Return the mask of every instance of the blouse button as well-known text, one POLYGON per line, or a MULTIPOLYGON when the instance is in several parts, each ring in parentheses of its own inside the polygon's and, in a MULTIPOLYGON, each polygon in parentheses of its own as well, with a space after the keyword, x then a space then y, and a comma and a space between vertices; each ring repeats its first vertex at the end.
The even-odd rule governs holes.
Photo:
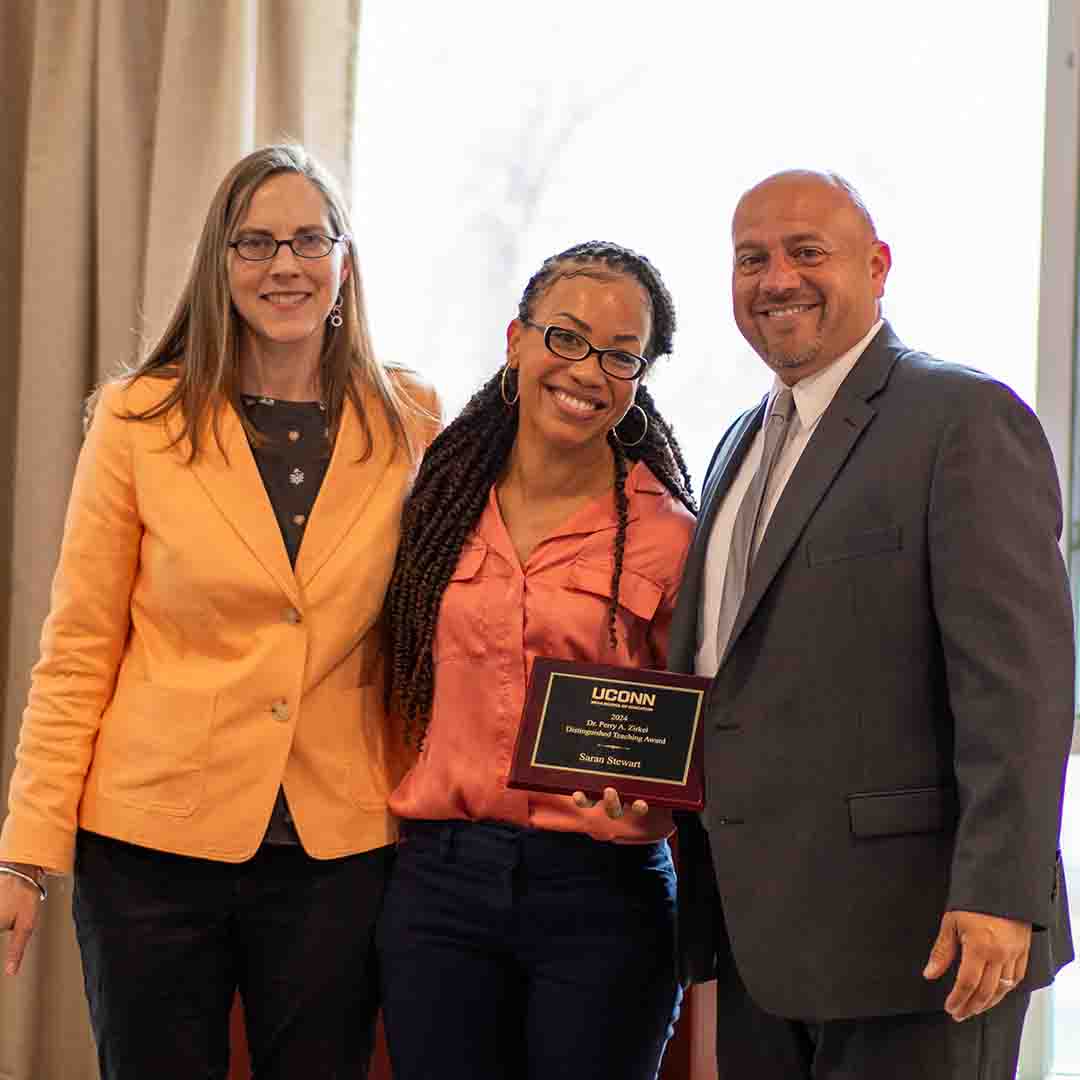
POLYGON ((290 713, 288 701, 280 700, 272 703, 271 708, 271 712, 275 720, 282 722, 288 722, 290 713))
POLYGON ((300 430, 292 429, 288 431, 288 438, 291 442, 295 442, 299 440, 301 436, 300 430))
POLYGON ((306 520, 306 515, 302 514, 296 514, 292 516, 292 521, 294 525, 299 526, 303 525, 306 520))

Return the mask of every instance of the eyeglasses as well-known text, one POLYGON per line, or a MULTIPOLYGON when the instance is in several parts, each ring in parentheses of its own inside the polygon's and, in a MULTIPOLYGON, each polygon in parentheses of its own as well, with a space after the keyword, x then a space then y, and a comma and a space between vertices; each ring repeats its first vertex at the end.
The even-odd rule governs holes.
POLYGON ((648 365, 648 361, 640 355, 617 349, 597 349, 588 340, 578 333, 556 325, 541 326, 529 320, 523 320, 524 324, 543 332, 545 347, 556 356, 570 361, 581 361, 593 354, 597 355, 600 367, 607 374, 617 379, 632 380, 640 376, 648 365))
POLYGON ((332 237, 316 232, 307 232, 298 234, 290 239, 276 240, 271 236, 262 234, 245 236, 235 241, 229 242, 227 246, 234 249, 239 257, 246 261, 253 262, 269 261, 275 258, 281 246, 288 246, 295 256, 306 259, 318 259, 329 255, 336 243, 348 241, 346 236, 332 237))

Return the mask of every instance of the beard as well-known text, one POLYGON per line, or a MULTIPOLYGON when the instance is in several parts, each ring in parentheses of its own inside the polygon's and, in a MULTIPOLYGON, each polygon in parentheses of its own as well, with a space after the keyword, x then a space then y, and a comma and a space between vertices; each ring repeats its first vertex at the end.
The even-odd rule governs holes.
POLYGON ((770 368, 778 372, 796 370, 813 363, 821 353, 824 341, 818 338, 809 345, 798 351, 769 350, 765 358, 766 362, 770 368))

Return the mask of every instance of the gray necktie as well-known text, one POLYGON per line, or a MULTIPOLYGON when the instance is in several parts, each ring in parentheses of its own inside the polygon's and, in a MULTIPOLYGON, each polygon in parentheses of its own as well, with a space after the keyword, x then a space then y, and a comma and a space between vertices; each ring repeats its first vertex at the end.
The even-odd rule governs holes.
POLYGON ((760 463, 747 489, 736 515, 723 583, 717 633, 717 662, 722 661, 744 594, 753 554, 753 544, 771 472, 784 442, 794 403, 792 392, 786 388, 778 392, 764 427, 764 444, 760 463))

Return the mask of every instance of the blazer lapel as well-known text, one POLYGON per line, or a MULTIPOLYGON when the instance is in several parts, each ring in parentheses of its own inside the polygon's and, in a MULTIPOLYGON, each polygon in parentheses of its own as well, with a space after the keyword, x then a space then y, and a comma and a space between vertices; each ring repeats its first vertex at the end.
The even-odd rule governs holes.
POLYGON ((329 465, 308 522, 295 565, 295 576, 302 586, 308 585, 338 547, 361 515, 395 456, 395 444, 383 408, 371 389, 361 391, 365 417, 370 429, 370 449, 359 417, 350 403, 346 401, 329 465))
POLYGON ((299 593, 279 527, 242 425, 231 405, 225 405, 220 416, 220 432, 224 456, 209 428, 199 457, 192 464, 193 473, 213 503, 258 561, 274 579, 294 605, 299 605, 299 593))
POLYGON ((731 426, 714 455, 715 466, 707 477, 692 545, 686 562, 670 636, 669 665, 673 670, 690 671, 696 650, 701 602, 701 585, 709 539, 717 512, 761 424, 767 398, 755 408, 748 410, 731 426))
POLYGON ((767 396, 756 406, 748 410, 732 425, 715 455, 716 465, 708 477, 702 497, 702 514, 699 520, 711 529, 717 510, 763 421, 767 400, 767 396))
POLYGON ((903 350, 886 323, 867 348, 840 387, 806 446, 776 505, 751 568, 746 590, 721 665, 756 609, 765 592, 797 542, 813 513, 864 431, 877 412, 868 402, 886 383, 898 353, 903 350))

